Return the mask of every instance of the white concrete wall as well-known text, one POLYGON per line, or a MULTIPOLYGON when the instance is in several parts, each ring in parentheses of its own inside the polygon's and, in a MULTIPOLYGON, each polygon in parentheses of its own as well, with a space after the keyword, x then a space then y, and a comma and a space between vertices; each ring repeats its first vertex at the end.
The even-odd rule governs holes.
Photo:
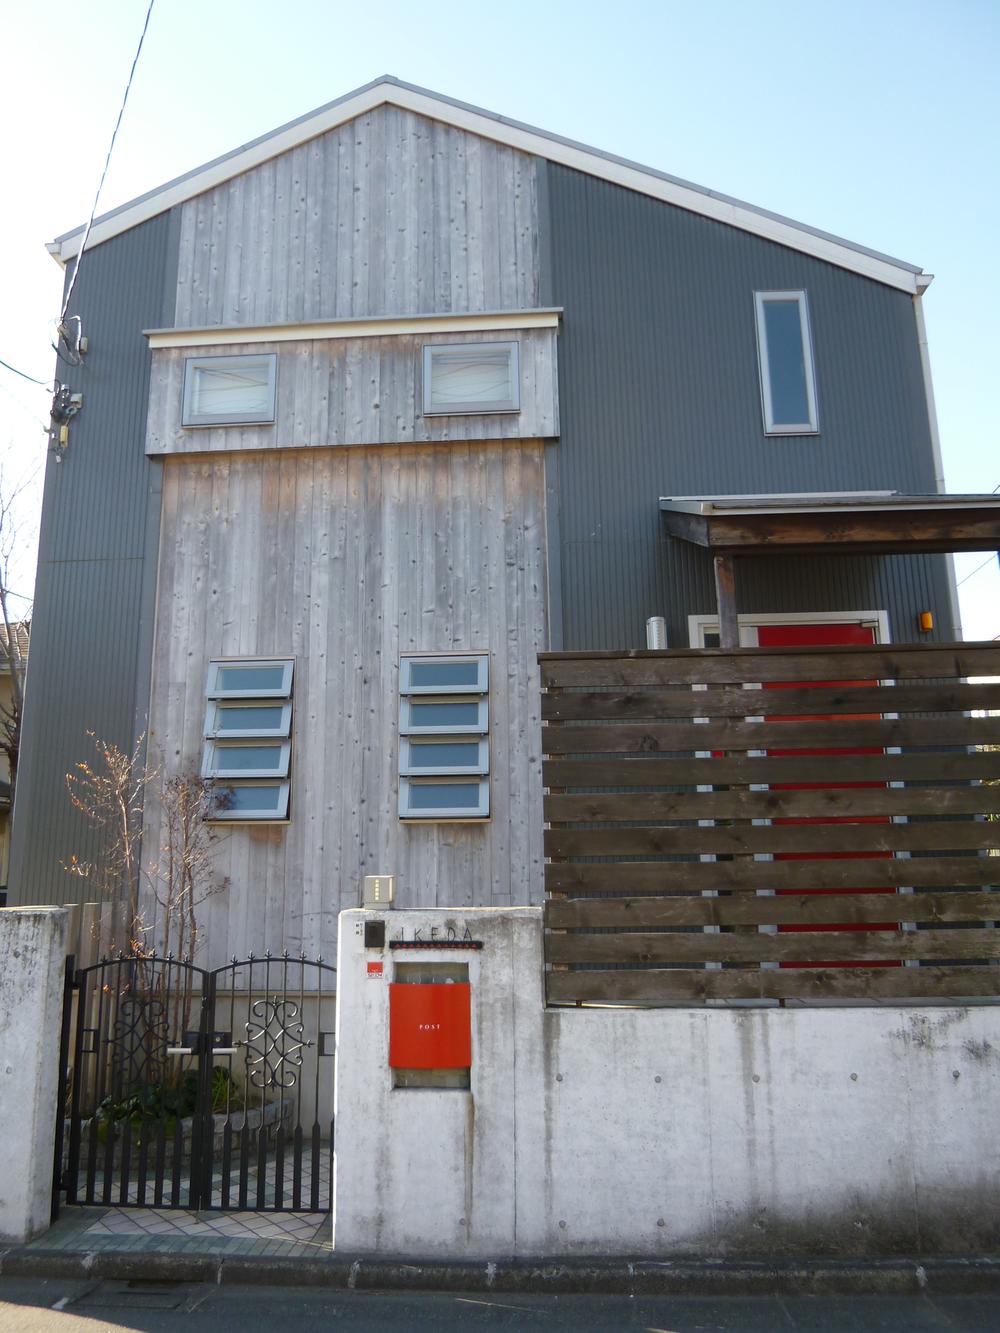
POLYGON ((528 909, 342 913, 339 956, 335 1243, 341 1251, 460 1256, 555 1255, 915 1255, 993 1251, 1000 1231, 1000 1007, 688 1010, 544 1009, 542 998, 541 912, 528 909), (473 1064, 470 1091, 392 1089, 388 1058, 388 987, 396 961, 468 961, 472 986, 473 1064), (471 932, 485 947, 474 954, 364 950, 361 922, 383 916, 389 937, 471 932), (385 962, 382 979, 365 974, 368 960, 385 962))
POLYGON ((62 1009, 67 912, 59 907, 0 908, 0 1149, 0 1241, 24 1242, 49 1226, 58 1076, 58 1055, 62 1009))

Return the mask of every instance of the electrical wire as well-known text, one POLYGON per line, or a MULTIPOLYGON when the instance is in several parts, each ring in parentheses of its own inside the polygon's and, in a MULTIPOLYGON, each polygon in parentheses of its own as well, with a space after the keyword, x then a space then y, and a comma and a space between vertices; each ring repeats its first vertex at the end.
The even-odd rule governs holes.
MULTIPOLYGON (((961 586, 979 572, 991 564, 995 558, 1000 559, 1000 553, 992 554, 978 566, 956 583, 956 588, 961 586)), ((991 494, 997 494, 1000 490, 1000 482, 991 490, 991 494)))
POLYGON ((154 0, 149 0, 145 20, 135 56, 133 60, 123 98, 109 146, 108 151, 90 215, 77 256, 60 317, 60 326, 65 322, 66 316, 80 269, 84 251, 86 247, 97 210, 98 204, 108 169, 117 134, 119 130, 152 12, 154 0))
POLYGON ((991 555, 972 571, 956 583, 956 588, 961 586, 979 572, 984 569, 996 559, 1000 553, 991 554, 991 555))
POLYGON ((34 384, 38 385, 50 391, 52 386, 52 381, 46 381, 40 380, 18 369, 0 358, 0 366, 1 366, 34 384))

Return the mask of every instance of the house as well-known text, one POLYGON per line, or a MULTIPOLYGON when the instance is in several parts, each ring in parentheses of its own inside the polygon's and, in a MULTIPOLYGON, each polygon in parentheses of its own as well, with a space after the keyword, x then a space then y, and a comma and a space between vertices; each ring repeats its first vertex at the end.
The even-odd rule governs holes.
MULTIPOLYGON (((55 440, 46 475, 34 632, 39 648, 28 702, 11 879, 16 902, 64 901, 63 862, 93 837, 64 799, 64 774, 85 750, 87 729, 128 748, 145 733, 151 760, 166 772, 197 772, 216 783, 217 863, 229 886, 204 908, 212 964, 266 948, 332 956, 339 910, 357 904, 364 874, 394 873, 402 907, 524 905, 542 900, 539 651, 645 648, 648 619, 670 646, 789 642, 819 624, 830 641, 959 637, 948 537, 931 540, 942 482, 921 305, 930 277, 914 266, 651 169, 385 77, 97 219, 81 261, 82 227, 49 246, 68 276, 80 265, 71 305, 87 350, 63 377, 83 402, 55 440), (812 534, 808 559, 775 559, 782 537, 804 522, 812 534), (894 526, 893 542, 861 541, 858 515, 894 526)), ((955 502, 969 521, 995 525, 995 500, 955 502)))

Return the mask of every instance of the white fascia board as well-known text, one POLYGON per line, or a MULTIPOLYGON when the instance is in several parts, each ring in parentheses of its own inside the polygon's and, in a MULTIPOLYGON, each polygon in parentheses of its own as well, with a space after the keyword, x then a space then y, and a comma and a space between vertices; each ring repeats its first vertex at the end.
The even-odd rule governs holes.
MULTIPOLYGON (((95 245, 272 158, 387 103, 588 174, 751 233, 913 294, 930 279, 917 267, 788 219, 619 157, 390 78, 386 76, 176 180, 133 201, 95 221, 87 244, 95 245)), ((77 255, 86 228, 80 227, 56 239, 46 247, 62 266, 77 255)))
POLYGON ((561 307, 533 310, 441 315, 437 314, 249 326, 233 325, 197 328, 146 330, 145 334, 152 349, 322 340, 368 338, 414 334, 419 335, 487 332, 559 327, 561 307))
POLYGON ((1000 497, 994 494, 910 495, 888 491, 884 492, 835 492, 811 495, 738 496, 709 498, 687 497, 660 497, 659 506, 662 511, 682 512, 706 516, 728 516, 803 513, 862 512, 869 510, 935 511, 952 508, 977 508, 1000 509, 1000 497))

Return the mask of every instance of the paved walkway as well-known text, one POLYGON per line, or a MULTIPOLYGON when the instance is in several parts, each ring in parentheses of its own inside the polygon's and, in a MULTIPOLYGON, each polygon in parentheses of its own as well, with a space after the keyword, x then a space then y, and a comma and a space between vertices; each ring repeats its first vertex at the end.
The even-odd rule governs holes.
POLYGON ((156 1254, 265 1256, 304 1259, 332 1255, 332 1224, 329 1214, 306 1213, 226 1212, 208 1211, 198 1214, 181 1210, 68 1206, 52 1229, 20 1249, 24 1252, 115 1252, 133 1254, 156 1254))

